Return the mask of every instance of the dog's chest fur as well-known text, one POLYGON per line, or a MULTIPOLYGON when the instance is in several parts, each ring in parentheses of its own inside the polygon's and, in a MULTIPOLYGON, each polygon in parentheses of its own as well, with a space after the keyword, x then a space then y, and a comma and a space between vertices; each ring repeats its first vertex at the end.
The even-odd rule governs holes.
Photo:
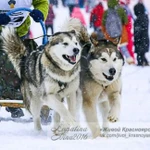
POLYGON ((41 86, 41 89, 44 89, 42 90, 46 95, 49 94, 57 94, 61 96, 62 97, 66 96, 67 95, 79 87, 79 77, 78 75, 75 79, 70 82, 62 83, 64 82, 57 81, 53 79, 50 77, 46 77, 41 86))

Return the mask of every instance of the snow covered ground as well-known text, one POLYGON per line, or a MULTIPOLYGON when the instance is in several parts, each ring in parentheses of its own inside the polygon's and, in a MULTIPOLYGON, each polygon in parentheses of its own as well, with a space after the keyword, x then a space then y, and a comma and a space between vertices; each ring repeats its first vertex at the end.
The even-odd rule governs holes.
MULTIPOLYGON (((75 150, 79 149, 86 150, 132 150, 150 150, 150 67, 140 67, 125 65, 123 69, 122 80, 123 78, 123 88, 122 95, 121 110, 120 121, 114 124, 110 124, 110 128, 115 130, 110 133, 110 136, 114 136, 113 137, 92 139, 88 136, 88 139, 86 139, 86 135, 84 140, 67 140, 52 140, 53 136, 50 125, 43 125, 43 131, 40 133, 35 132, 33 128, 33 123, 18 123, 11 121, 0 121, 0 150, 46 150, 75 150), (142 137, 130 137, 136 134, 142 137), (120 136, 116 138, 115 136, 120 136)), ((59 8, 55 8, 56 17, 55 22, 55 32, 58 31, 61 25, 68 17, 68 9, 64 9, 63 7, 59 6, 59 8)), ((43 34, 40 25, 36 24, 37 25, 33 24, 32 29, 35 37, 43 34)), ((4 110, 6 109, 1 107, 0 113, 0 117, 6 118, 10 118, 10 114, 4 110)), ((85 127, 83 114, 81 112, 81 118, 83 126, 85 127)), ((26 116, 22 118, 29 118, 29 114, 24 110, 26 116)), ((88 132, 80 132, 77 134, 83 135, 88 132)), ((88 21, 88 15, 86 15, 86 21, 88 21)), ((81 11, 85 14, 84 10, 81 11)), ((38 42, 40 43, 40 39, 38 42)), ((146 55, 149 57, 150 55, 146 55)))
MULTIPOLYGON (((47 150, 51 149, 54 150, 65 149, 69 149, 74 150, 79 149, 92 150, 90 149, 96 150, 100 149, 105 150, 105 149, 110 150, 110 149, 115 150, 149 150, 150 146, 150 74, 150 67, 144 67, 144 68, 126 65, 123 70, 123 76, 122 74, 123 84, 123 92, 121 106, 121 114, 119 123, 110 124, 110 129, 116 129, 116 131, 110 133, 111 138, 98 138, 93 140, 88 135, 88 139, 78 140, 59 140, 53 141, 52 138, 55 139, 51 130, 51 125, 43 125, 43 132, 39 133, 35 132, 33 128, 33 122, 29 123, 18 123, 11 121, 0 121, 0 150, 32 150, 36 149, 39 150, 43 149, 47 150), (137 134, 143 137, 131 137, 131 134, 137 134), (138 131, 128 131, 134 129, 138 131), (115 137, 118 135, 120 137, 115 137)), ((1 117, 10 118, 10 114, 6 112, 3 107, 0 112, 1 117)), ((87 132, 78 132, 77 135, 83 135, 87 134, 87 132)), ((85 128, 84 119, 82 119, 83 128, 85 128)), ((27 118, 30 116, 28 115, 22 118, 27 118)), ((23 111, 27 114, 25 110, 23 111)))

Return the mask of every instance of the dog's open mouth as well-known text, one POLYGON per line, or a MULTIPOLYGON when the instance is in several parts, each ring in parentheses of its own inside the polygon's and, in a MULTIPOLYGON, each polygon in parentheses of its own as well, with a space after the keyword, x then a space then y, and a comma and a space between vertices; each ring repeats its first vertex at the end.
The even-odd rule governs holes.
POLYGON ((107 75, 103 73, 104 77, 108 80, 111 81, 115 78, 112 76, 107 76, 107 75))
POLYGON ((76 55, 69 56, 67 55, 63 55, 63 58, 69 62, 69 63, 74 64, 76 63, 76 55))

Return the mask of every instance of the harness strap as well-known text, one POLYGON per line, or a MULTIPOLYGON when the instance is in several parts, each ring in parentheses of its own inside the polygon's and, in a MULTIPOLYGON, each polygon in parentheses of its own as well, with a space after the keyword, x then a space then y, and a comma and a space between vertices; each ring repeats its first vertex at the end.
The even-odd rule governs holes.
POLYGON ((67 83, 64 83, 60 81, 57 81, 60 88, 60 90, 56 93, 59 93, 64 90, 67 86, 67 83))

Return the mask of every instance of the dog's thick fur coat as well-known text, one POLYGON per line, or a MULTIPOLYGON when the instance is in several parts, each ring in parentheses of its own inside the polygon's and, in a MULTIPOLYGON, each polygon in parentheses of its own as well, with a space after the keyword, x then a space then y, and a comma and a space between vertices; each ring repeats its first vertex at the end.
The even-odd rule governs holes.
POLYGON ((93 138, 100 136, 101 132, 100 131, 100 127, 98 122, 97 107, 99 108, 102 114, 103 122, 103 128, 108 128, 108 121, 115 122, 118 120, 119 116, 120 108, 121 90, 122 86, 121 79, 121 73, 122 67, 124 63, 124 60, 122 55, 117 48, 117 46, 108 41, 104 40, 98 41, 96 37, 91 36, 91 40, 93 44, 90 49, 89 54, 88 52, 87 56, 82 58, 84 60, 80 61, 83 62, 87 61, 88 63, 89 64, 83 63, 82 63, 81 82, 81 87, 83 102, 83 108, 86 119, 89 126, 91 130, 93 138), (86 60, 85 59, 86 57, 88 59, 86 60))
POLYGON ((22 82, 21 85, 21 90, 23 94, 24 102, 26 106, 30 111, 33 116, 34 124, 36 130, 41 130, 40 112, 42 105, 47 105, 55 111, 57 115, 54 119, 59 122, 58 113, 66 124, 75 124, 76 99, 76 91, 79 86, 80 60, 82 48, 85 43, 89 41, 89 37, 86 30, 78 19, 71 19, 66 22, 61 31, 56 33, 52 36, 47 44, 42 51, 37 49, 31 52, 28 51, 23 43, 12 28, 5 28, 2 30, 3 50, 7 53, 9 58, 14 66, 22 82), (69 103, 68 104, 69 112, 66 108, 61 101, 65 97, 67 97, 69 103))

